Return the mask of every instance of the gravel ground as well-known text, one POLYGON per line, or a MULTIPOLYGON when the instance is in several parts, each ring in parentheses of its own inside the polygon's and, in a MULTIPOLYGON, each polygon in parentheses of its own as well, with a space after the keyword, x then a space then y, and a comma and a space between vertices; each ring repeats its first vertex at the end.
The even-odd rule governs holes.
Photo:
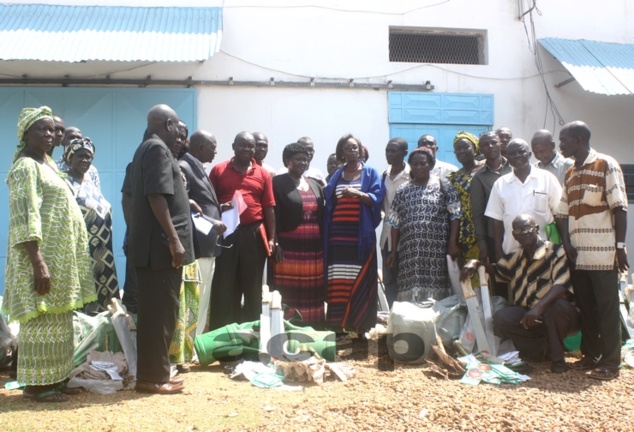
MULTIPOLYGON (((352 353, 347 353, 341 359, 356 369, 357 375, 348 382, 330 381, 321 386, 312 385, 299 392, 257 389, 248 383, 229 379, 218 364, 207 367, 194 367, 186 376, 186 391, 174 396, 143 395, 130 391, 121 391, 114 395, 81 394, 65 404, 44 404, 23 400, 20 391, 0 390, 0 423, 5 431, 274 431, 597 431, 634 431, 634 370, 624 367, 619 379, 608 382, 594 381, 584 376, 583 372, 571 371, 557 376, 549 372, 550 363, 535 363, 527 374, 533 379, 520 385, 495 385, 482 384, 472 387, 434 377, 424 367, 396 365, 391 371, 383 345, 371 341, 367 350, 361 342, 354 340, 352 353)), ((0 384, 10 380, 6 373, 0 373, 0 384)))

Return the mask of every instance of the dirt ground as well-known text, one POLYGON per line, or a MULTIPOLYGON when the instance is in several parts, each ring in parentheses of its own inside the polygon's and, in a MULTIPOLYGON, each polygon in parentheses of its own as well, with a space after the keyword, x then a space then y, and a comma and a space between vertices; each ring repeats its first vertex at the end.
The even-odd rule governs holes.
POLYGON ((634 431, 634 370, 623 367, 620 378, 609 382, 594 381, 584 376, 583 372, 571 371, 557 376, 549 372, 550 363, 533 364, 527 374, 533 379, 520 385, 495 385, 483 384, 473 387, 431 376, 424 367, 396 365, 392 369, 383 345, 372 342, 367 347, 355 340, 352 352, 343 353, 342 360, 356 369, 357 375, 348 382, 329 381, 320 386, 310 385, 300 392, 258 389, 247 382, 228 379, 218 363, 205 367, 195 366, 190 373, 184 375, 186 388, 182 394, 169 396, 139 394, 133 391, 121 391, 113 395, 98 395, 85 392, 64 404, 44 404, 23 400, 20 390, 4 391, 4 382, 11 380, 6 372, 0 373, 0 421, 3 431, 272 431, 596 431, 634 431))

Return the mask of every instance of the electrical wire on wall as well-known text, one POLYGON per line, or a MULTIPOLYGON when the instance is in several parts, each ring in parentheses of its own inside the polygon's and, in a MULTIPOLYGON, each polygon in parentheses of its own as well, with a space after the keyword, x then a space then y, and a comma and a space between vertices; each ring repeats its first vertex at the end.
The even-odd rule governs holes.
POLYGON ((565 122, 554 101, 551 95, 545 78, 544 69, 540 52, 537 46, 537 40, 533 13, 536 13, 541 16, 542 14, 538 8, 535 0, 529 0, 531 4, 530 8, 520 16, 520 18, 524 26, 528 42, 529 49, 533 55, 536 67, 541 78, 546 96, 547 103, 544 115, 543 128, 546 128, 548 114, 549 110, 552 116, 553 125, 552 130, 555 130, 555 123, 559 123, 559 126, 563 126, 565 122), (528 16, 529 26, 527 27, 526 19, 528 16))

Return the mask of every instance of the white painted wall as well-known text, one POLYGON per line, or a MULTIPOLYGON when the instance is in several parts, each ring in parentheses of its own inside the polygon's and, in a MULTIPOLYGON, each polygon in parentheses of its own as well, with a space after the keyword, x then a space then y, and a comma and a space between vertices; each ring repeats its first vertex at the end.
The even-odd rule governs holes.
MULTIPOLYGON (((544 83, 535 66, 533 51, 537 50, 543 61, 545 84, 564 122, 580 119, 587 122, 593 131, 592 143, 600 151, 613 155, 622 163, 634 163, 634 154, 631 150, 629 123, 634 107, 634 96, 602 96, 583 91, 575 81, 559 89, 553 85, 569 77, 567 70, 547 52, 526 38, 531 32, 530 16, 534 21, 536 37, 580 38, 634 44, 634 3, 629 0, 611 0, 598 3, 593 0, 537 0, 538 9, 521 21, 517 19, 521 9, 527 9, 528 0, 475 1, 471 0, 258 0, 193 1, 160 0, 151 2, 153 6, 215 6, 222 4, 224 8, 224 28, 221 51, 205 63, 170 63, 166 64, 89 62, 84 64, 21 62, 0 62, 0 73, 10 75, 95 77, 110 74, 112 78, 144 77, 204 80, 242 80, 267 82, 272 76, 277 81, 307 81, 314 77, 319 81, 380 83, 421 84, 430 79, 437 92, 491 93, 495 95, 495 126, 509 125, 516 136, 529 139, 535 130, 546 127, 558 134, 561 125, 547 105, 544 83), (486 30, 488 64, 480 66, 392 63, 388 61, 388 26, 436 27, 486 30)), ((268 163, 279 166, 283 146, 303 135, 312 136, 317 144, 316 166, 325 171, 325 161, 340 136, 348 131, 356 134, 370 150, 372 165, 384 167, 383 148, 388 139, 387 96, 384 90, 336 89, 206 86, 199 88, 199 126, 216 133, 220 146, 217 161, 230 158, 232 138, 241 130, 262 131, 270 137, 271 147, 268 163)), ((68 4, 149 5, 143 0, 95 1, 67 0, 68 4)), ((628 234, 630 249, 634 250, 634 227, 628 234)), ((630 228, 634 226, 634 215, 630 215, 630 228)), ((43 0, 21 2, 48 3, 43 0)))

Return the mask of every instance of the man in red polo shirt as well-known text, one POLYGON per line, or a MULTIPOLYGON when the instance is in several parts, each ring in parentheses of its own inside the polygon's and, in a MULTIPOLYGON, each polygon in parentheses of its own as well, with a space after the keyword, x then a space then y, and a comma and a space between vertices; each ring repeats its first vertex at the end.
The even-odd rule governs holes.
POLYGON ((259 320, 261 309, 261 294, 263 270, 267 255, 267 244, 271 254, 275 254, 275 203, 270 174, 258 164, 254 158, 256 145, 254 136, 248 132, 241 132, 236 137, 232 146, 235 156, 228 161, 216 165, 211 169, 210 178, 224 210, 231 208, 231 203, 236 191, 240 192, 247 208, 240 214, 240 224, 234 232, 223 240, 223 251, 216 259, 216 268, 213 279, 210 309, 210 331, 234 322, 238 323, 259 320), (265 230, 260 230, 261 223, 265 225, 265 230), (244 294, 244 306, 240 305, 244 294), (262 237, 266 231, 266 240, 262 237))

